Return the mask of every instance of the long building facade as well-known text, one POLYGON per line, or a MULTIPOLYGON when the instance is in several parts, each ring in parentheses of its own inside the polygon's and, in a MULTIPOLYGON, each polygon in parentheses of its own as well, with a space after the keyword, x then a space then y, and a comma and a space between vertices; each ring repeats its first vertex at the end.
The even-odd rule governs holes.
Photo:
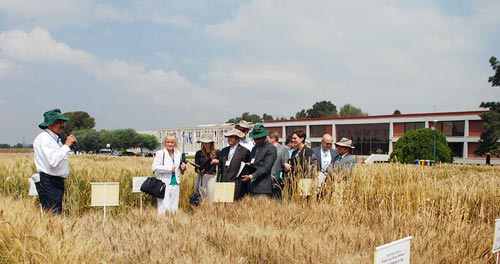
MULTIPOLYGON (((399 138, 407 132, 422 128, 430 128, 434 127, 445 135, 452 151, 455 163, 485 164, 485 158, 473 153, 479 145, 480 136, 483 130, 483 123, 479 115, 485 111, 466 111, 462 112, 450 112, 372 116, 352 117, 323 118, 294 120, 280 120, 268 121, 264 123, 265 128, 271 132, 278 132, 282 142, 296 130, 302 130, 306 132, 307 138, 313 148, 321 143, 322 135, 326 133, 331 134, 336 141, 343 137, 352 138, 355 148, 352 154, 360 156, 368 156, 375 153, 390 154, 399 138)), ((203 133, 212 133, 216 141, 216 147, 221 148, 227 146, 223 133, 234 126, 230 124, 223 124, 221 125, 205 125, 189 128, 163 129, 156 132, 156 135, 161 142, 167 133, 176 133, 184 152, 193 153, 200 148, 200 144, 196 143, 203 133)), ((492 164, 500 164, 500 159, 492 157, 492 164)))

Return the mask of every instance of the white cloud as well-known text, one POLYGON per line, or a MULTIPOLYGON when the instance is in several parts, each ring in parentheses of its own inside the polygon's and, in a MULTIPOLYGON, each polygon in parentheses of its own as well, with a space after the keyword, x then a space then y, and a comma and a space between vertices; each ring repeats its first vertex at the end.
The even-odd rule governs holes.
POLYGON ((57 62, 81 65, 87 65, 95 63, 95 57, 84 51, 74 49, 63 43, 55 41, 45 29, 39 28, 35 28, 30 32, 26 32, 22 30, 13 30, 0 33, 0 48, 7 58, 27 62, 57 62))
MULTIPOLYGON (((139 95, 152 101, 161 104, 165 104, 165 99, 171 97, 171 93, 178 91, 189 89, 194 90, 199 89, 174 70, 167 72, 161 69, 155 69, 149 70, 141 63, 131 63, 118 59, 114 59, 109 61, 100 59, 85 51, 73 49, 65 43, 59 42, 52 38, 46 30, 41 28, 36 28, 30 32, 26 32, 21 30, 13 30, 0 33, 0 50, 7 59, 16 61, 27 64, 35 63, 40 64, 64 64, 74 65, 94 76, 98 82, 102 83, 109 89, 139 95)), ((0 72, 11 63, 7 60, 3 60, 0 66, 0 72)))
MULTIPOLYGON (((317 2, 313 5, 308 1, 271 1, 257 0, 238 8, 231 20, 207 26, 204 32, 215 42, 227 49, 235 49, 244 51, 232 59, 231 68, 215 69, 206 78, 215 80, 227 87, 240 85, 242 71, 259 80, 262 70, 247 70, 247 60, 254 60, 256 69, 267 68, 282 70, 282 61, 294 61, 301 70, 298 75, 307 76, 306 80, 312 82, 296 85, 290 80, 287 86, 291 95, 309 86, 310 92, 319 96, 317 101, 329 96, 333 97, 336 104, 350 103, 372 114, 392 113, 396 103, 411 105, 410 111, 426 111, 420 106, 445 104, 447 108, 451 108, 454 100, 448 100, 456 93, 478 100, 477 90, 470 87, 480 87, 483 69, 477 61, 471 61, 470 57, 477 57, 484 48, 484 38, 495 33, 490 23, 500 24, 500 19, 485 9, 478 9, 475 14, 468 16, 446 16, 435 6, 402 3, 386 1, 369 2, 327 1, 317 2), (379 100, 386 100, 386 104, 379 104, 379 100), (226 84, 222 83, 221 79, 225 79, 226 84)), ((489 9, 499 5, 492 2, 489 9)), ((312 98, 306 95, 300 99, 312 98)))

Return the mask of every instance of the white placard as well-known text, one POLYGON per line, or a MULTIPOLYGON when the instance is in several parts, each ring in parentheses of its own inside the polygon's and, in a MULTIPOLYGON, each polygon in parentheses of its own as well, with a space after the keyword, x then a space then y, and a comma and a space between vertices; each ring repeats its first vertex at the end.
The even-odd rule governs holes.
POLYGON ((376 248, 375 253, 374 264, 410 264, 410 241, 413 237, 411 236, 405 238, 383 245, 376 248))
POLYGON ((141 191, 140 189, 145 180, 149 177, 145 176, 140 176, 138 177, 133 177, 132 180, 132 193, 142 192, 141 191))
POLYGON ((311 188, 313 180, 314 179, 309 178, 305 178, 307 179, 299 179, 298 184, 298 192, 300 196, 307 196, 311 195, 311 188))
POLYGON ((492 253, 496 253, 500 251, 500 219, 496 219, 495 222, 494 237, 493 244, 492 253))
POLYGON ((29 194, 27 195, 32 196, 38 196, 38 192, 37 192, 34 180, 32 178, 28 178, 29 186, 29 194))
POLYGON ((91 206, 119 206, 119 182, 92 182, 91 185, 91 206))
POLYGON ((234 201, 235 183, 233 182, 216 182, 214 188, 214 193, 213 202, 216 203, 222 202, 220 203, 232 202, 234 201))

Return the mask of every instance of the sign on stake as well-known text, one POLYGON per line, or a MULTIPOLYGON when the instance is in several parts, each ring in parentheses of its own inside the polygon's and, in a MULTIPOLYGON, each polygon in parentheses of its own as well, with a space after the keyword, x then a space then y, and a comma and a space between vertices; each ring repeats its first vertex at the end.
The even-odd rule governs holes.
POLYGON ((493 242, 492 253, 497 253, 496 259, 496 263, 498 264, 499 263, 500 245, 500 218, 495 220, 494 238, 493 242))
POLYGON ((106 218, 106 206, 119 206, 119 182, 92 182, 91 185, 91 206, 104 206, 104 215, 103 222, 106 218))
POLYGON ((376 247, 374 261, 375 264, 410 264, 410 240, 412 239, 412 235, 407 237, 378 247, 376 247))
POLYGON ((213 202, 216 203, 220 203, 220 202, 224 203, 233 202, 234 200, 235 183, 233 182, 216 182, 214 187, 214 191, 213 202))
POLYGON ((140 211, 142 214, 142 207, 143 209, 142 202, 142 198, 143 194, 140 189, 142 185, 147 178, 147 176, 141 176, 137 177, 133 177, 132 180, 132 193, 140 193, 140 211))

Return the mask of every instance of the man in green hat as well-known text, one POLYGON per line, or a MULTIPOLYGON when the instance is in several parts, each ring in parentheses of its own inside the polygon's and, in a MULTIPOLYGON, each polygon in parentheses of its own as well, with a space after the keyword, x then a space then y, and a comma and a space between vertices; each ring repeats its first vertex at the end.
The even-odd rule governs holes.
POLYGON ((35 179, 37 190, 42 208, 46 211, 52 211, 58 214, 62 214, 62 203, 64 192, 64 181, 69 175, 68 153, 70 152, 70 147, 77 142, 76 137, 72 134, 68 136, 64 144, 61 141, 59 135, 64 133, 65 122, 70 119, 62 115, 60 109, 54 109, 44 113, 44 122, 38 125, 43 130, 35 139, 33 143, 35 164, 40 177, 38 183, 35 179))
POLYGON ((273 183, 271 173, 273 165, 277 157, 277 149, 266 139, 269 134, 262 124, 256 124, 253 129, 248 135, 254 140, 255 144, 251 152, 251 163, 255 170, 256 171, 249 175, 241 175, 241 181, 245 182, 249 182, 249 190, 252 195, 266 195, 271 198, 272 194, 273 183))

